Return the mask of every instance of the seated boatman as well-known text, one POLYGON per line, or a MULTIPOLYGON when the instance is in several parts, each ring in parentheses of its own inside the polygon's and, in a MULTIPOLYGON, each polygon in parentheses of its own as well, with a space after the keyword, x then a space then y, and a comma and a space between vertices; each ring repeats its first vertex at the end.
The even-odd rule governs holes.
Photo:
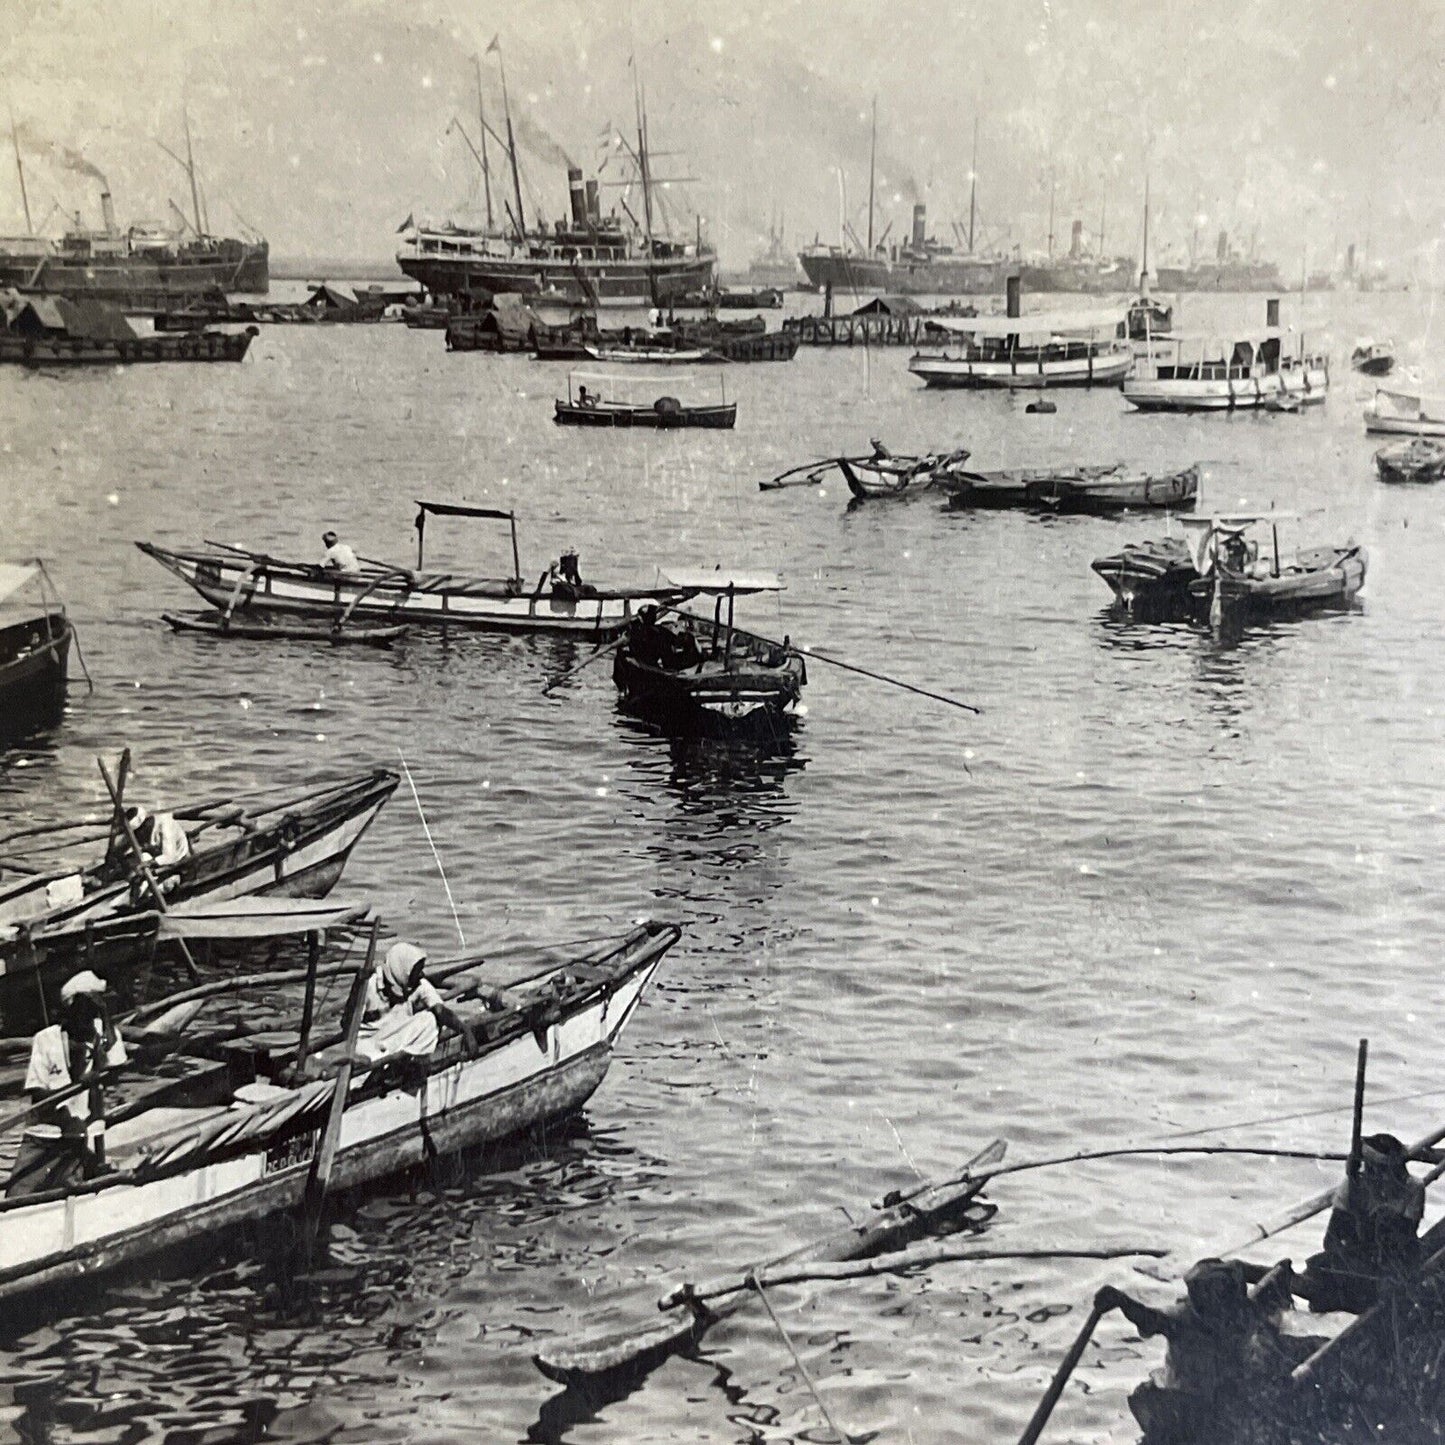
POLYGON ((439 1024, 462 1036, 469 1057, 475 1057, 479 1046, 471 1027, 446 1005, 434 986, 425 977, 426 952, 410 943, 398 942, 390 947, 380 968, 375 971, 367 984, 357 1051, 364 1062, 375 1063, 398 1054, 422 1061, 434 1053, 439 1041, 439 1024))
POLYGON ((340 542, 337 532, 329 530, 323 534, 322 540, 325 548, 320 564, 325 570, 346 576, 359 575, 362 570, 354 550, 347 544, 340 542))
POLYGON ((1346 1178, 1335 1192, 1322 1250, 1308 1260, 1305 1271, 1294 1279, 1294 1291, 1317 1312, 1340 1310, 1359 1313, 1376 1303, 1381 1285, 1404 1279, 1417 1269, 1422 1255, 1418 1231, 1423 1214, 1425 1189, 1408 1171, 1406 1146, 1392 1134, 1378 1134, 1362 1139, 1360 1169, 1346 1178))
MULTIPOLYGON (((126 1062, 127 1054, 123 1041, 109 1019, 104 1003, 105 982, 88 969, 73 976, 62 986, 60 1019, 34 1036, 25 1084, 32 1103, 39 1104, 86 1075, 126 1062)), ((66 1187, 97 1175, 105 1168, 103 1099, 99 1084, 43 1109, 27 1127, 5 1191, 8 1198, 66 1187)))
POLYGON ((1278 1344, 1267 1306, 1252 1303, 1247 1292, 1245 1268, 1237 1263, 1206 1258, 1185 1274, 1186 1299, 1173 1307, 1157 1309, 1135 1300, 1112 1286, 1102 1287, 1095 1296, 1095 1307, 1103 1312, 1118 1308, 1143 1337, 1159 1334, 1167 1340, 1166 1363, 1130 1394, 1129 1405, 1149 1445, 1175 1445, 1220 1429, 1221 1421, 1247 1382, 1284 1376, 1291 1364, 1278 1344))
MULTIPOLYGON (((191 856, 190 839, 183 826, 170 813, 160 812, 151 815, 142 805, 125 806, 124 817, 152 873, 161 873, 183 862, 191 856)), ((112 837, 104 868, 106 878, 116 878, 136 873, 135 856, 124 833, 120 832, 112 837)), ((162 890, 169 892, 177 886, 179 879, 175 876, 161 880, 162 890)))

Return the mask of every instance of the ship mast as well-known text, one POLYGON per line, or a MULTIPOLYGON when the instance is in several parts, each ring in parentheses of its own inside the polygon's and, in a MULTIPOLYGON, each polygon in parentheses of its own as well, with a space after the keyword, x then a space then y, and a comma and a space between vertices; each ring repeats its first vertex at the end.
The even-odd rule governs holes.
POLYGON ((18 142, 18 136, 12 108, 7 101, 10 118, 13 144, 22 201, 26 219, 27 235, 35 235, 29 206, 21 153, 18 142))
POLYGON ((650 261, 653 250, 653 222, 650 167, 648 152, 645 104, 640 82, 634 65, 634 94, 638 140, 638 165, 643 195, 645 236, 650 261))
POLYGON ((188 114, 188 110, 183 102, 183 121, 186 143, 186 156, 185 167, 188 175, 192 197, 196 232, 198 239, 204 234, 202 230, 199 196, 196 179, 188 114))
POLYGON ((973 147, 970 175, 970 203, 968 233, 968 249, 970 257, 974 254, 975 236, 977 161, 979 122, 976 114, 974 126, 973 147))
POLYGON ((870 257, 873 253, 874 241, 875 182, 876 164, 876 95, 872 105, 872 126, 870 152, 869 198, 867 237, 868 237, 867 252, 870 257))
POLYGON ((474 56, 476 71, 482 170, 483 174, 487 225, 489 233, 494 225, 487 142, 487 128, 484 111, 480 62, 480 56, 474 56))
POLYGON ((497 54, 502 85, 507 132, 507 142, 517 209, 515 219, 519 241, 525 241, 525 221, 520 184, 516 147, 510 109, 503 57, 498 39, 494 38, 487 52, 495 50, 497 54))
POLYGON ((1052 261, 1054 246, 1054 232, 1056 177, 1051 176, 1051 182, 1049 206, 1048 221, 1047 250, 1048 259, 1052 261))
POLYGON ((1144 213, 1143 241, 1140 286, 1142 296, 1147 299, 1149 295, 1149 258, 1148 251, 1150 207, 1150 190, 1149 177, 1146 172, 1146 179, 1144 213))

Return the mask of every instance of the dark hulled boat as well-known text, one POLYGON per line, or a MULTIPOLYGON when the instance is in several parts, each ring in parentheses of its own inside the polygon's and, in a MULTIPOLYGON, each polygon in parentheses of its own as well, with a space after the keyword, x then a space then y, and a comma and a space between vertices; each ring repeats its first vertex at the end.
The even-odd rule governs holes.
POLYGON ((950 491, 949 509, 1016 508, 1050 512, 1107 515, 1130 510, 1191 510, 1197 502, 1201 468, 1196 464, 1173 473, 1159 474, 1134 472, 1121 462, 1114 465, 973 472, 955 467, 940 472, 939 483, 950 491))
POLYGON ((1409 441, 1393 444, 1376 451, 1374 460, 1381 480, 1388 483, 1429 483, 1445 479, 1445 442, 1418 437, 1409 441))
POLYGON ((672 610, 665 616, 650 608, 629 626, 614 656, 614 679, 626 705, 671 731, 712 735, 781 735, 807 681, 803 656, 785 643, 780 645, 733 626, 734 603, 736 596, 780 590, 777 580, 700 574, 677 581, 690 591, 716 598, 713 618, 672 610))
POLYGON ((42 586, 39 610, 7 607, 0 615, 0 746, 7 746, 60 721, 65 706, 69 652, 74 632, 61 602, 44 590, 45 571, 39 562, 24 565, 0 564, 0 603, 34 581, 42 586))

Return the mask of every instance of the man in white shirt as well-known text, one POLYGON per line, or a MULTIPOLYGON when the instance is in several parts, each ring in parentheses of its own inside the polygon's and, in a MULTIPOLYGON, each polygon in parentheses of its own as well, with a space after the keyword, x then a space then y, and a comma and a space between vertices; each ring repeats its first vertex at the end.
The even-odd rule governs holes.
POLYGON ((428 1059, 439 1043, 439 1026, 445 1026, 463 1038, 469 1056, 476 1057, 477 1043, 471 1027, 446 1005, 438 991, 424 976, 426 957, 424 950, 405 942, 398 942, 389 949, 381 967, 373 973, 367 985, 357 1051, 364 1060, 374 1063, 391 1056, 405 1055, 415 1059, 428 1059))
POLYGON ((324 569, 343 575, 358 575, 362 570, 356 554, 350 546, 340 541, 335 531, 328 531, 323 534, 322 540, 325 548, 320 564, 324 569))
MULTIPOLYGON (((76 974, 62 986, 60 1021, 38 1032, 33 1039, 25 1086, 33 1103, 39 1105, 86 1076, 123 1063, 128 1059, 123 1041, 109 1019, 104 1002, 105 982, 89 970, 76 974)), ((5 1192, 7 1197, 39 1193, 69 1186, 102 1172, 105 1167, 104 1103, 101 1086, 95 1082, 89 1088, 37 1111, 27 1128, 5 1192)))

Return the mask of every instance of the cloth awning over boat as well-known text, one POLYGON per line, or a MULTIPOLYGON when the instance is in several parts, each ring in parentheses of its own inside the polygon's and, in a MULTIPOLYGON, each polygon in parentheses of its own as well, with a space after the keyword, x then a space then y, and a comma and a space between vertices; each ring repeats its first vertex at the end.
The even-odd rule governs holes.
POLYGON ((368 903, 332 900, 306 900, 256 898, 178 905, 157 918, 157 939, 227 939, 236 940, 283 937, 339 927, 365 918, 370 911, 368 903))
POLYGON ((1249 513, 1225 514, 1208 517, 1182 517, 1178 519, 1184 528, 1185 537, 1195 569, 1203 577, 1212 571, 1217 538, 1240 536, 1252 526, 1294 518, 1298 513, 1279 511, 1265 511, 1249 513))
POLYGON ((698 594, 751 593, 782 591, 782 584, 776 575, 762 574, 747 574, 723 570, 703 571, 668 571, 666 581, 680 590, 698 594))
POLYGON ((1428 397, 1417 393, 1408 393, 1377 387, 1374 398, 1374 408, 1377 412, 1408 418, 1416 417, 1433 419, 1445 417, 1445 396, 1428 397))
POLYGON ((430 513, 436 515, 461 516, 513 521, 514 513, 510 511, 455 504, 431 502, 418 499, 416 504, 421 513, 430 513))
POLYGON ((0 601, 4 601, 39 575, 40 571, 38 564, 0 564, 0 601))
POLYGON ((1122 308, 1099 308, 1085 311, 1042 313, 1017 317, 994 316, 970 318, 930 317, 930 326, 953 333, 987 337, 1004 337, 1012 335, 1076 336, 1081 335, 1112 335, 1126 319, 1122 308))

